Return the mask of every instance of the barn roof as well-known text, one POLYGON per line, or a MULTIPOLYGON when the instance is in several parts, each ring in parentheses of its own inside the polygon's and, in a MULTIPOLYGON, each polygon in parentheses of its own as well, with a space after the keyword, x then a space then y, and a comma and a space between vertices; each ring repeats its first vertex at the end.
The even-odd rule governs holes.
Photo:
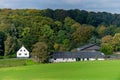
POLYGON ((53 52, 51 55, 52 58, 104 58, 104 54, 100 52, 53 52))
POLYGON ((76 48, 80 51, 87 49, 87 48, 95 50, 99 50, 100 48, 101 47, 97 44, 88 44, 83 46, 79 48, 76 48))

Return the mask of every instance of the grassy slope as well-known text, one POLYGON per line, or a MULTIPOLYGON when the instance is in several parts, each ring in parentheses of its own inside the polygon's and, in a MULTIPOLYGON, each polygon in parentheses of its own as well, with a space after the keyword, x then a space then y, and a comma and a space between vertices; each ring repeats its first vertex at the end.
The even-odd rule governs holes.
POLYGON ((120 61, 116 61, 118 60, 114 61, 99 61, 87 62, 83 62, 67 63, 63 63, 47 64, 34 65, 28 66, 18 67, 2 68, 0 70, 0 80, 120 80, 120 61))
POLYGON ((17 59, 13 58, 15 59, 0 59, 0 68, 5 67, 9 67, 22 66, 26 65, 35 64, 31 59, 19 59, 15 58, 17 59))

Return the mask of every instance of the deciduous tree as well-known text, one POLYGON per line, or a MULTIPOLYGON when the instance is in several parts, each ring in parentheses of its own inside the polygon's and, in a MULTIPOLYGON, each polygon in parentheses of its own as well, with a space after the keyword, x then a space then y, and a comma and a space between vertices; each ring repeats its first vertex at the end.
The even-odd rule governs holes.
POLYGON ((48 57, 49 59, 48 53, 47 49, 48 51, 48 45, 47 47, 46 43, 42 42, 37 42, 34 46, 33 50, 32 51, 32 55, 34 59, 38 62, 44 63, 48 62, 48 57))

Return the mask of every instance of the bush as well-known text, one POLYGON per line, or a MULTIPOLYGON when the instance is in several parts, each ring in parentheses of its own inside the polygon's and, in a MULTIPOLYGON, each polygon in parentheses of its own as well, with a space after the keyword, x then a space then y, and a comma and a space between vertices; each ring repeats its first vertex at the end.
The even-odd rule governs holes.
POLYGON ((4 59, 4 56, 0 56, 0 59, 4 59))
POLYGON ((102 44, 100 50, 102 52, 107 55, 109 55, 113 54, 113 50, 112 46, 111 46, 107 44, 102 44))
POLYGON ((8 58, 16 58, 16 54, 11 54, 13 55, 8 55, 8 58))

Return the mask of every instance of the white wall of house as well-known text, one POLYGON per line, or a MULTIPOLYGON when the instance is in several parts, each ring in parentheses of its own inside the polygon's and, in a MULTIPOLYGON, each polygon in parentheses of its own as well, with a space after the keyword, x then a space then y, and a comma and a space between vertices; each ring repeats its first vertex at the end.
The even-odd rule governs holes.
POLYGON ((29 52, 23 45, 17 52, 17 58, 29 58, 29 52))

